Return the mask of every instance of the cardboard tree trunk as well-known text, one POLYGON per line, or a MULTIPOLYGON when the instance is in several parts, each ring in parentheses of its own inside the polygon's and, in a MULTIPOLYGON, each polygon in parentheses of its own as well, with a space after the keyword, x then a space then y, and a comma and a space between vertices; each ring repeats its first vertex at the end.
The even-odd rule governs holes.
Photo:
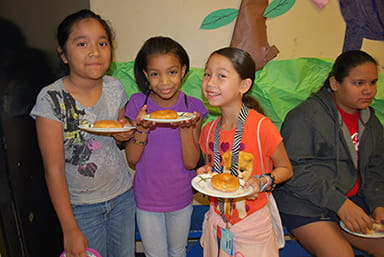
POLYGON ((261 70, 267 62, 276 57, 279 51, 274 45, 270 46, 267 40, 266 23, 266 19, 263 15, 268 5, 268 0, 242 0, 234 29, 230 46, 239 48, 249 52, 255 61, 257 70, 261 70))

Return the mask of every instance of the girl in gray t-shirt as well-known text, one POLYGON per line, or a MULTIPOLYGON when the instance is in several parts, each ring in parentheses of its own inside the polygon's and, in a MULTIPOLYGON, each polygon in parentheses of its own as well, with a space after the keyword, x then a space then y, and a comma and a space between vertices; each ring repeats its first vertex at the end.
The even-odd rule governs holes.
MULTIPOLYGON (((132 180, 124 154, 120 151, 114 138, 109 135, 91 133, 80 129, 79 125, 90 124, 97 120, 119 120, 124 118, 124 108, 127 102, 127 96, 121 84, 117 79, 104 75, 110 65, 112 56, 112 43, 111 30, 106 22, 90 10, 82 10, 66 17, 59 26, 57 35, 59 44, 58 50, 65 72, 64 76, 41 90, 31 114, 36 120, 38 140, 44 164, 47 184, 52 202, 60 222, 64 238, 64 248, 67 256, 85 256, 86 248, 96 249, 103 257, 134 257, 135 209, 135 202, 132 190, 132 180)), ((122 137, 128 139, 132 136, 132 132, 126 132, 122 137)))

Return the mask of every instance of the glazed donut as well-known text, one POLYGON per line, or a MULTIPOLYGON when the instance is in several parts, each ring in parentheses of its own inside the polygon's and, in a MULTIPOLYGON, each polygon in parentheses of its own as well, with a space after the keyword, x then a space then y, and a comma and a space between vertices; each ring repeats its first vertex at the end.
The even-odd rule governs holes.
POLYGON ((382 224, 374 223, 372 229, 368 229, 367 234, 383 233, 384 231, 384 225, 382 224))
POLYGON ((178 115, 176 111, 172 110, 159 110, 155 111, 154 110, 151 114, 150 112, 150 118, 157 119, 177 119, 178 115))
POLYGON ((240 186, 240 184, 239 179, 232 175, 227 173, 221 173, 213 176, 211 180, 211 184, 213 188, 219 191, 226 192, 233 192, 237 190, 240 186))
POLYGON ((124 125, 119 122, 114 120, 98 120, 93 123, 93 128, 122 128, 123 126, 124 125))

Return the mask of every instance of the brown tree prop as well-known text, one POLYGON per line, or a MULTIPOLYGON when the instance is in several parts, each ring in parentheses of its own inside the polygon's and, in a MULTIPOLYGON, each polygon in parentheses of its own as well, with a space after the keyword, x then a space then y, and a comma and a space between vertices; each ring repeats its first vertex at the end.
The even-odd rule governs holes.
POLYGON ((261 70, 267 62, 276 57, 279 52, 278 48, 274 45, 270 46, 267 41, 266 23, 266 19, 263 15, 268 5, 268 0, 242 0, 234 29, 230 46, 239 48, 249 52, 255 61, 257 70, 261 70))

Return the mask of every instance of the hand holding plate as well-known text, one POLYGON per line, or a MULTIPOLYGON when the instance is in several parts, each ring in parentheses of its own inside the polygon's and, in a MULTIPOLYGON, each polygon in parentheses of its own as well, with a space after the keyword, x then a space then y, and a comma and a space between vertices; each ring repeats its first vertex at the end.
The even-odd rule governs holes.
POLYGON ((212 168, 210 165, 205 165, 201 167, 196 170, 196 174, 199 175, 205 174, 209 174, 213 173, 212 168))
MULTIPOLYGON (((117 142, 122 143, 120 142, 125 142, 132 138, 134 134, 134 130, 132 128, 132 130, 121 132, 113 133, 112 135, 116 140, 117 142)), ((132 127, 132 124, 126 119, 120 119, 119 122, 123 125, 123 129, 125 127, 132 127)))
POLYGON ((369 216, 365 213, 363 209, 347 198, 340 208, 337 213, 340 218, 348 229, 351 231, 358 233, 366 233, 367 231, 368 230, 372 228, 372 222, 369 216))
POLYGON ((247 189, 251 187, 252 187, 253 191, 253 193, 247 196, 247 199, 251 200, 255 200, 257 198, 260 191, 260 181, 256 178, 252 176, 250 178, 249 177, 245 183, 244 188, 247 189))

